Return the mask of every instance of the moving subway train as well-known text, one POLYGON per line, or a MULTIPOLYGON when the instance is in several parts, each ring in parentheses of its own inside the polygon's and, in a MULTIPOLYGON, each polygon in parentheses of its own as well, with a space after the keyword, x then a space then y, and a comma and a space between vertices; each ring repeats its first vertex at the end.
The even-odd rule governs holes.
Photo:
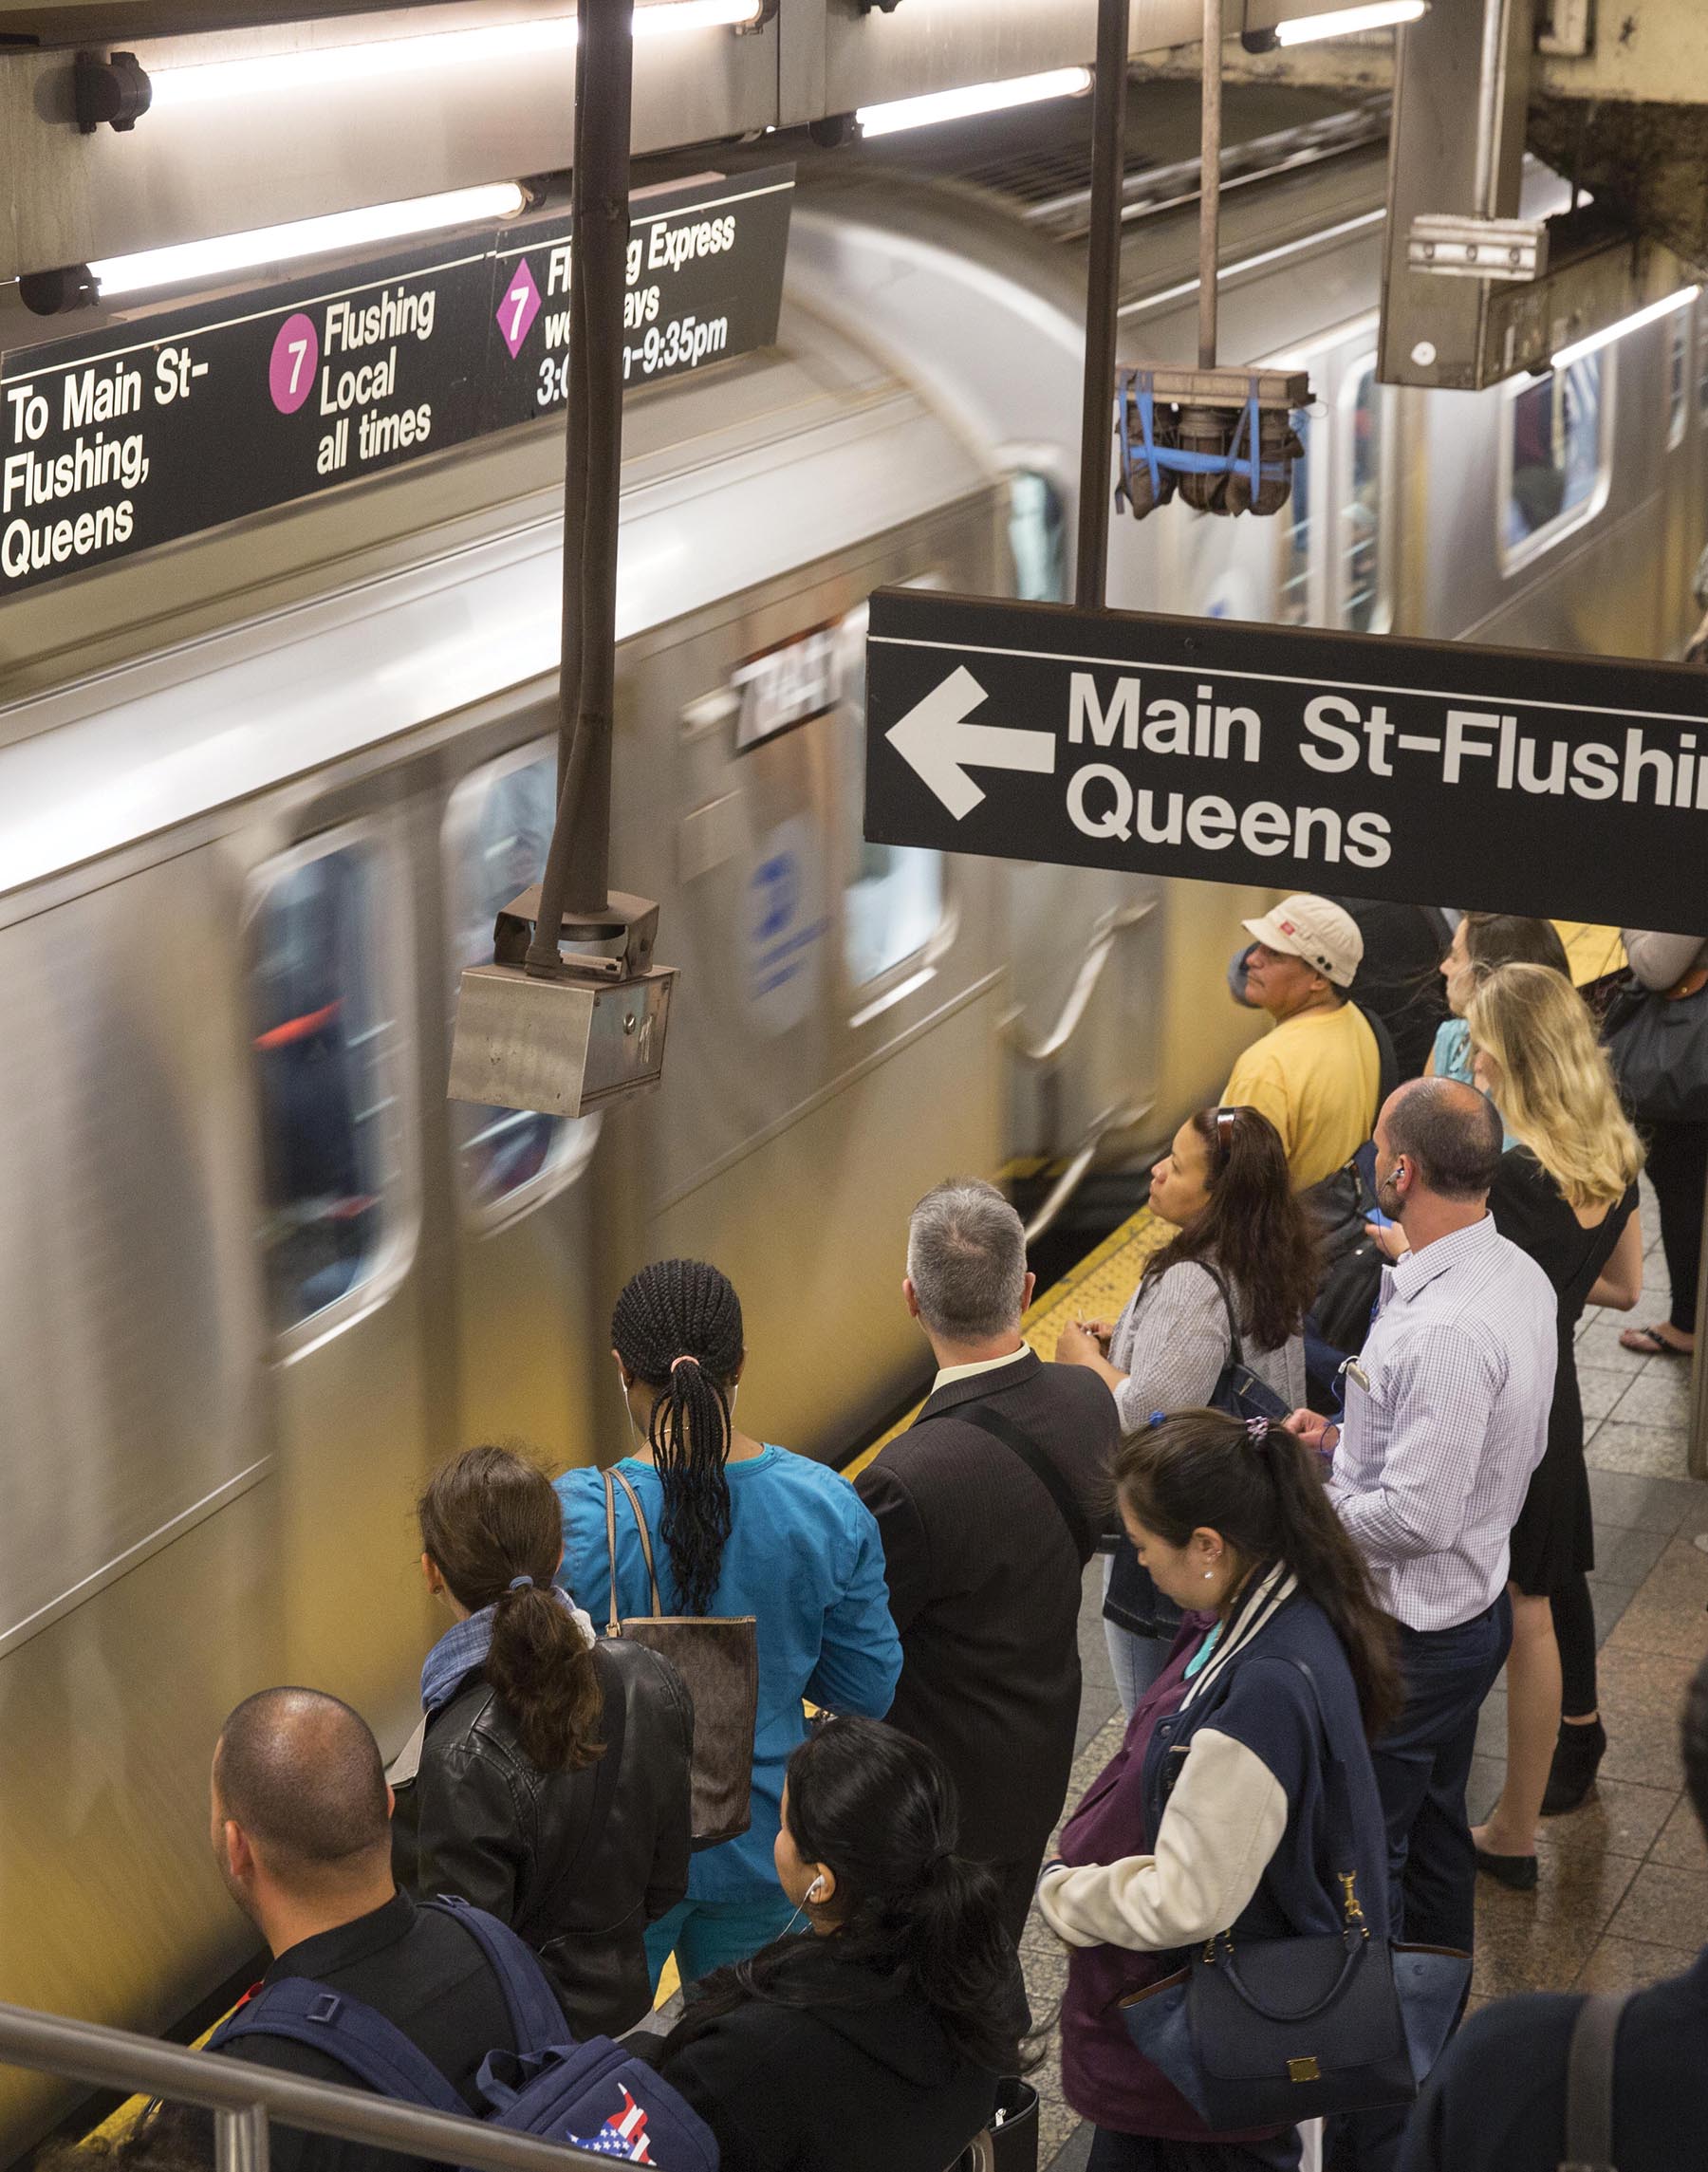
MULTIPOLYGON (((1256 893, 901 853, 861 841, 863 600, 882 582, 1048 597, 1064 593, 1078 414, 1083 154, 1056 118, 996 165, 976 130, 936 139, 910 173, 856 156, 805 169, 778 347, 631 399, 626 419, 614 878, 662 901, 660 954, 682 969, 666 1086, 650 1101, 576 1124, 446 1104, 445 1065, 456 973, 489 942, 492 910, 537 872, 548 828, 558 597, 558 431, 543 424, 14 602, 0 645, 0 1376, 6 1383, 6 1513, 0 1520, 0 1997, 149 2027, 186 2013, 246 1957, 208 1859, 203 1772, 219 1717, 258 1684, 306 1680, 351 1699, 394 1749, 408 1730, 426 1620, 408 1511, 424 1472, 467 1440, 520 1433, 566 1460, 613 1452, 625 1438, 603 1351, 611 1291, 641 1258, 684 1250, 716 1256, 743 1291, 752 1352, 750 1393, 770 1437, 834 1457, 908 1387, 920 1357, 895 1288, 906 1208, 947 1169, 1140 1160, 1219 1081, 1249 1025, 1217 993, 1235 922, 1256 893)), ((1175 508, 1113 538, 1110 601, 1134 605, 1643 653, 1676 652, 1690 612, 1662 578, 1700 548, 1708 422, 1708 331, 1680 314, 1548 380, 1434 401, 1384 393, 1372 377, 1383 169, 1379 120, 1267 91, 1231 95, 1225 350, 1309 362, 1318 397, 1294 504, 1280 521, 1220 523, 1175 508)), ((1123 357, 1170 359, 1191 348, 1194 92, 1135 90, 1122 323, 1123 357)), ((52 2114, 46 2092, 11 2079, 0 2103, 0 2156, 52 2114)))

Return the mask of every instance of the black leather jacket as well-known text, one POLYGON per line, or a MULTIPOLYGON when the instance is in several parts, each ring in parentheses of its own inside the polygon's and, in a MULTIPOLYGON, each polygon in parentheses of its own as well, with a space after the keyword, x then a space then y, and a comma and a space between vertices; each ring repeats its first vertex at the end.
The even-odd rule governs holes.
POLYGON ((606 1700, 601 1738, 614 1742, 612 1699, 622 1699, 622 1750, 603 1784, 609 1806, 591 1831, 601 1776, 613 1753, 582 1770, 543 1773, 526 1757, 512 1718, 476 1668, 428 1721, 416 1777, 397 1785, 393 1863, 399 1884, 420 1897, 454 1893, 499 1917, 534 1947, 556 1984, 578 2038, 630 2029, 650 2011, 652 1996, 642 1936, 645 1925, 678 1903, 688 1890, 692 1702, 675 1668, 636 1643, 602 1640, 594 1655, 606 1700))

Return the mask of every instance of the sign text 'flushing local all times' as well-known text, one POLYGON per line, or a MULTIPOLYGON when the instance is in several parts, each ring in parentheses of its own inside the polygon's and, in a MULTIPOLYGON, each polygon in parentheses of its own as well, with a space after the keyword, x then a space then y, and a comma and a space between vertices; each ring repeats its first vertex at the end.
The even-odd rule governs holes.
MULTIPOLYGON (((390 251, 375 258, 216 301, 167 305, 144 316, 0 355, 0 596, 371 474, 561 409, 568 397, 570 223, 561 213, 390 251)), ((772 343, 776 336, 794 171, 787 166, 645 192, 632 203, 622 363, 626 385, 657 382, 772 343)))
POLYGON ((1692 667, 948 597, 918 589, 873 595, 867 648, 867 839, 997 857, 1699 932, 1708 924, 1708 676, 1692 667))

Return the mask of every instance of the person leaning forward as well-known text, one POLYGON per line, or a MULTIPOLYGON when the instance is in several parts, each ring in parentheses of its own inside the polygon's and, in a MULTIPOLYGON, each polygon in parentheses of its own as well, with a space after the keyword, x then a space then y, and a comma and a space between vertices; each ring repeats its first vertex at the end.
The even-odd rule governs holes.
POLYGON ((911 1216, 903 1298, 928 1338, 940 1369, 919 1419, 859 1476, 858 1490, 880 1525, 892 1613, 902 1641, 903 1666, 888 1722, 938 1752, 959 1790, 962 1852, 991 1866, 1001 1887, 1003 1927, 1018 1942, 1038 1869, 1070 1777, 1081 1688, 1078 1631, 1083 1575, 1103 1514, 1119 1428, 1115 1403, 1103 1381, 1084 1367, 1043 1364, 1022 1340, 1019 1322, 1032 1290, 1019 1216, 991 1184, 959 1179, 927 1193, 911 1216))

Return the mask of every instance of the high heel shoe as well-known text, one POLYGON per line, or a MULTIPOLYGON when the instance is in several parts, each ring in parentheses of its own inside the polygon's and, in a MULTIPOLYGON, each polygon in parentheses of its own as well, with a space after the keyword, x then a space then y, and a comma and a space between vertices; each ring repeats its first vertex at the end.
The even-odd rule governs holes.
POLYGON ((1599 1719, 1587 1725, 1562 1723, 1540 1813, 1549 1818, 1578 1810, 1592 1788, 1607 1744, 1606 1731, 1599 1719))
POLYGON ((1478 1847, 1475 1850, 1476 1869, 1514 1891, 1529 1892, 1536 1889, 1538 1883, 1538 1860, 1535 1854, 1518 1855, 1494 1854, 1478 1847))

